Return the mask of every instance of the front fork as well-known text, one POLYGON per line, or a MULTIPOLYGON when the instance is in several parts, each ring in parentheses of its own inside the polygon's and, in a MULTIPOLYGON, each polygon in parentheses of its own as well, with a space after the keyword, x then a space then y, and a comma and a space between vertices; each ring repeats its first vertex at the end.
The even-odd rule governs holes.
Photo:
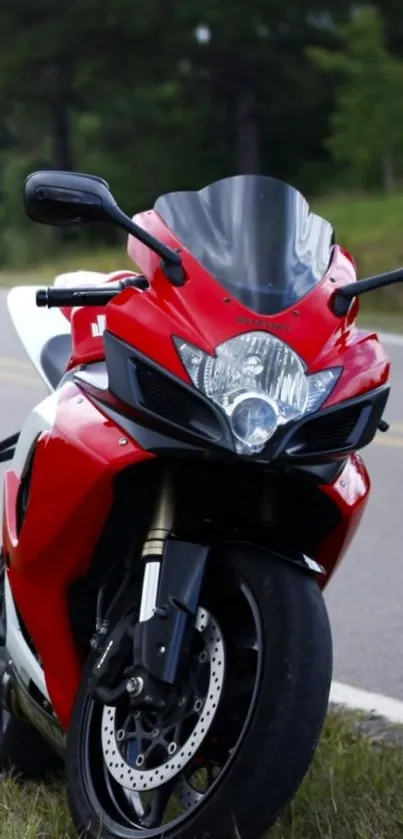
POLYGON ((175 489, 173 475, 168 468, 164 473, 152 523, 143 547, 142 556, 145 564, 139 620, 134 630, 134 665, 136 670, 146 673, 148 678, 172 686, 177 680, 181 666, 185 661, 196 618, 209 551, 209 547, 172 538, 175 515, 175 489))
MULTIPOLYGON (((163 709, 168 701, 167 688, 175 684, 185 664, 193 634, 207 561, 210 548, 199 544, 181 541, 172 537, 175 515, 175 489, 172 473, 167 469, 163 475, 153 518, 142 552, 142 559, 145 563, 139 617, 130 608, 104 639, 103 649, 94 667, 91 681, 93 692, 104 704, 116 705, 129 693, 132 704, 145 704, 152 708, 163 709), (124 670, 125 676, 122 682, 122 662, 130 656, 132 664, 124 670)), ((130 590, 124 596, 125 600, 130 590)))
POLYGON ((139 623, 142 623, 152 618, 157 604, 158 587, 165 544, 173 528, 175 511, 174 483, 172 473, 167 469, 162 476, 160 491, 154 513, 153 520, 142 550, 142 559, 145 563, 139 619, 139 623))

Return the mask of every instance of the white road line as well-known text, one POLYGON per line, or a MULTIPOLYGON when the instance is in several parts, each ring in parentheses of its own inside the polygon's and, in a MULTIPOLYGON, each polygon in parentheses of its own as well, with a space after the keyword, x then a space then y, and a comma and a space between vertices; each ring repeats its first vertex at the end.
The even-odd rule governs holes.
MULTIPOLYGON (((375 330, 373 331, 377 331, 378 336, 382 342, 392 345, 399 346, 403 346, 403 335, 392 333, 385 333, 375 330)), ((402 325, 403 323, 403 313, 402 315, 402 325)))
POLYGON ((354 710, 376 714, 395 724, 403 724, 403 702, 393 698, 359 689, 339 682, 332 682, 330 697, 330 702, 354 710))

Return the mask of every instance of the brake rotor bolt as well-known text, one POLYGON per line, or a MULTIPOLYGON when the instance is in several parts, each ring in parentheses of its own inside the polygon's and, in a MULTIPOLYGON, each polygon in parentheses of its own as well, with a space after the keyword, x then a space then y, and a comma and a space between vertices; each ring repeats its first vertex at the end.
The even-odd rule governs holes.
POLYGON ((175 754, 175 753, 177 750, 177 744, 173 741, 169 744, 168 749, 168 754, 171 755, 175 754))
POLYGON ((118 742, 122 742, 124 740, 125 736, 125 731, 122 729, 121 729, 117 731, 116 738, 118 742))
POLYGON ((152 732, 152 736, 153 738, 157 738, 159 736, 160 732, 158 728, 155 728, 152 732))
POLYGON ((142 691, 144 686, 144 680, 140 677, 131 677, 127 682, 126 687, 127 691, 131 696, 135 697, 140 695, 142 691))
POLYGON ((199 663, 203 664, 206 663, 207 659, 207 655, 206 651, 204 651, 199 654, 199 663))
POLYGON ((184 706, 186 702, 186 698, 185 697, 181 697, 179 700, 178 704, 181 708, 182 707, 184 706))
POLYGON ((197 699, 194 704, 194 711, 196 712, 200 712, 203 706, 203 703, 202 699, 197 699))
POLYGON ((136 762, 136 766, 140 768, 141 767, 143 766, 144 762, 144 756, 143 754, 139 754, 137 757, 136 762))

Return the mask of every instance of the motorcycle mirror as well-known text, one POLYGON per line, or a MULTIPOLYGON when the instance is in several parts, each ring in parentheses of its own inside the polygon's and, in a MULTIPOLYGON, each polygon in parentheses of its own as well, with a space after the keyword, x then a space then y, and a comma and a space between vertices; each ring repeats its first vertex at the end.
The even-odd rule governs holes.
POLYGON ((96 222, 112 222, 118 206, 110 191, 108 183, 99 177, 75 172, 57 171, 37 171, 27 177, 24 187, 24 203, 27 214, 34 221, 45 224, 64 227, 77 227, 96 222))
POLYGON ((75 172, 47 170, 35 172, 28 176, 25 182, 23 196, 26 213, 33 220, 39 223, 62 227, 78 227, 97 222, 106 222, 113 223, 135 237, 161 257, 163 269, 167 277, 174 286, 184 285, 185 277, 180 254, 158 240, 128 217, 119 207, 110 190, 107 182, 99 177, 75 172))

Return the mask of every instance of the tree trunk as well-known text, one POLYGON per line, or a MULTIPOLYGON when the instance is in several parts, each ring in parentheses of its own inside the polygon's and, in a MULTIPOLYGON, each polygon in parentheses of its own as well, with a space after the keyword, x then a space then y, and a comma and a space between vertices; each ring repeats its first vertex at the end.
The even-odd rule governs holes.
POLYGON ((256 97, 252 86, 244 82, 240 86, 237 93, 236 113, 237 141, 237 165, 239 174, 260 174, 260 147, 259 126, 258 122, 256 97))
POLYGON ((53 141, 53 151, 54 163, 57 168, 71 171, 73 168, 73 158, 71 137, 69 103, 70 97, 70 75, 69 68, 63 58, 53 67, 54 83, 53 95, 51 103, 51 126, 53 141))
MULTIPOLYGON (((72 171, 74 167, 73 158, 70 117, 71 75, 69 63, 63 56, 59 60, 51 69, 51 95, 49 104, 50 110, 49 116, 53 146, 53 162, 56 169, 72 171)), ((55 232, 58 240, 63 244, 67 244, 74 238, 71 231, 66 228, 60 228, 55 232)))
POLYGON ((53 130, 54 152, 54 161, 57 168, 65 170, 73 171, 73 158, 71 144, 69 110, 66 101, 62 95, 53 104, 53 130))
POLYGON ((385 148, 381 162, 383 187, 385 192, 390 193, 394 191, 395 185, 395 178, 393 157, 389 148, 385 148))

